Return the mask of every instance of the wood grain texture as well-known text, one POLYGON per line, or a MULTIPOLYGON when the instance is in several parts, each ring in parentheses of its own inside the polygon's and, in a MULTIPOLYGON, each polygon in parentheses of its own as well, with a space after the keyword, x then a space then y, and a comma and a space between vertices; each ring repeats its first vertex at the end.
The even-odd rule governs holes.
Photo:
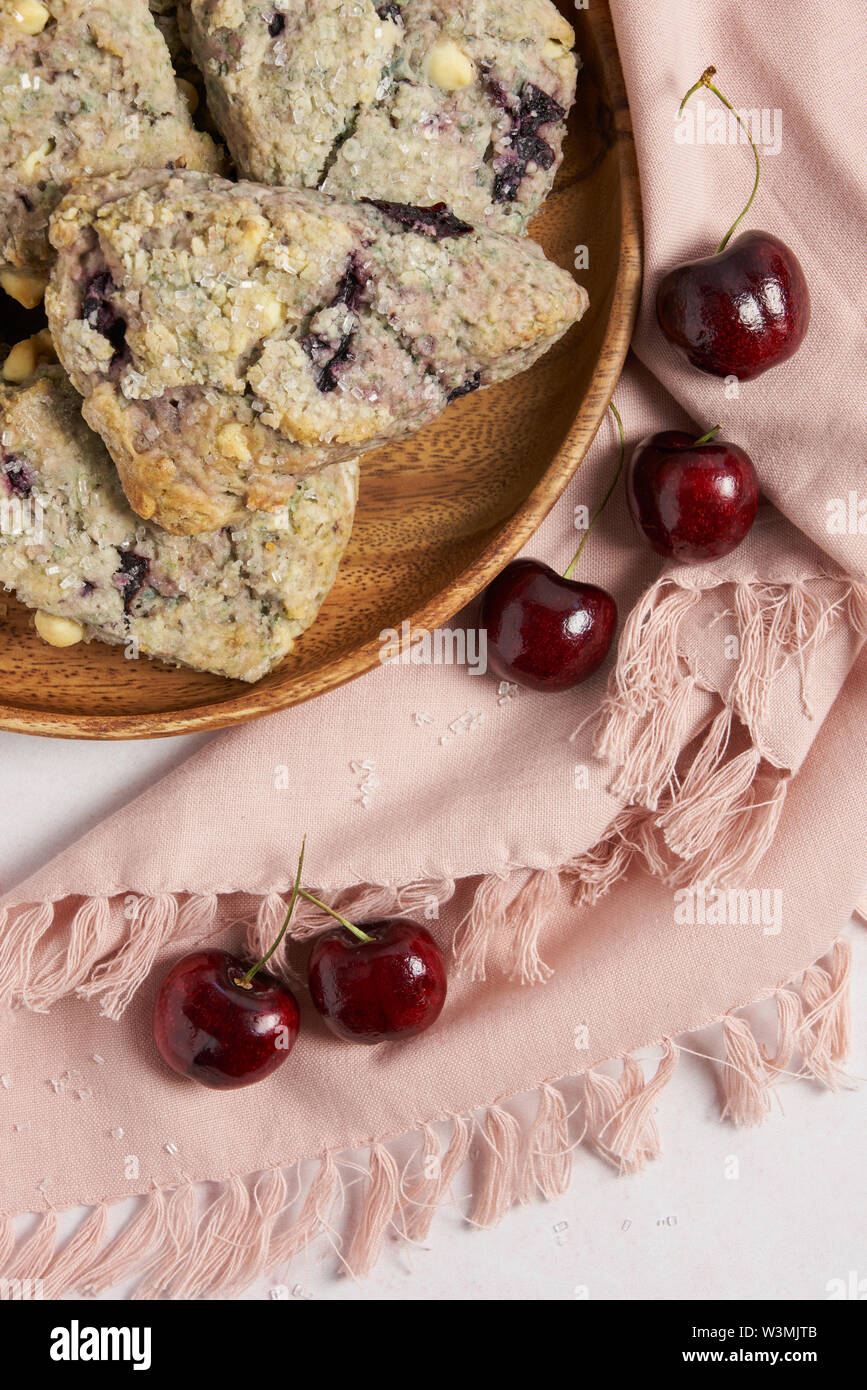
MULTIPOLYGON (((33 630, 33 615, 9 595, 0 595, 7 612, 0 619, 0 728, 33 734, 96 739, 158 737, 237 724, 311 698, 369 670, 379 661, 379 632, 409 619, 414 627, 436 628, 469 602, 530 538, 579 466, 607 408, 627 353, 640 293, 641 263, 639 182, 627 102, 607 4, 594 0, 586 13, 561 0, 561 9, 577 27, 577 48, 584 60, 563 163, 554 191, 530 231, 559 265, 571 268, 576 244, 589 246, 589 269, 575 273, 590 292, 590 308, 581 323, 527 374, 453 404, 441 419, 410 439, 364 458, 356 527, 337 581, 317 621, 279 668, 253 687, 147 660, 126 660, 121 649, 94 643, 60 651, 44 645, 33 630)), ((6 318, 0 337, 16 340, 6 318)))

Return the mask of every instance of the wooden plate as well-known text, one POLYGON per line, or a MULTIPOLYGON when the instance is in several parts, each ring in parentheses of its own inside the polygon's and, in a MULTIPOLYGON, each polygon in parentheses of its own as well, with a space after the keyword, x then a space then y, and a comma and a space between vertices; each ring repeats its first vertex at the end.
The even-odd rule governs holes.
MULTIPOLYGON (((354 534, 336 583, 316 623, 279 668, 253 687, 148 661, 126 661, 122 651, 96 642, 60 651, 45 645, 34 632, 32 615, 9 595, 0 595, 7 609, 0 622, 0 728, 26 733, 94 739, 155 737, 237 724, 316 696, 372 668, 380 656, 379 632, 409 618, 413 625, 433 630, 473 598, 531 536, 577 469, 608 405, 628 348, 640 290, 640 203, 638 177, 627 102, 608 8, 599 0, 584 12, 561 0, 564 13, 576 24, 583 65, 563 163, 554 192, 533 225, 532 234, 559 265, 570 267, 580 244, 588 247, 589 267, 576 273, 590 293, 590 309, 581 323, 528 374, 452 404, 444 417, 412 438, 363 460, 361 494, 354 534)), ((0 336, 15 341, 9 324, 0 324, 0 336)))

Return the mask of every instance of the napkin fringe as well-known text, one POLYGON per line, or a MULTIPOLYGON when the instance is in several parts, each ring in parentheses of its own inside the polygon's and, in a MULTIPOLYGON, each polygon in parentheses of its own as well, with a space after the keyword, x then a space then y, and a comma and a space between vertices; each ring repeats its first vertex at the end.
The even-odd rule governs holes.
MULTIPOLYGON (((593 750, 617 769, 609 790, 626 801, 654 811, 678 784, 677 768, 689 736, 695 691, 711 688, 689 662, 690 644, 683 631, 687 618, 706 593, 693 577, 681 578, 676 572, 662 575, 629 614, 623 627, 593 750)), ((731 633, 733 674, 723 703, 750 734, 749 762, 761 758, 773 764, 773 756, 764 745, 761 730, 775 680, 792 661, 798 665, 803 708, 810 715, 810 665, 835 622, 847 623, 860 636, 867 635, 867 586, 854 580, 819 578, 783 583, 747 582, 733 585, 733 608, 716 616, 733 620, 735 632, 731 633), (836 596, 828 597, 829 583, 836 587, 836 596)), ((732 726, 722 725, 707 753, 711 772, 724 753, 732 726)), ((719 587, 719 580, 709 577, 709 587, 719 587)))
POLYGON ((422 1126, 422 1148, 420 1156, 420 1173, 415 1179, 404 1182, 401 1189, 401 1219, 403 1233, 408 1241, 422 1245, 427 1238, 437 1209, 448 1200, 452 1185, 468 1157, 471 1139, 471 1125, 469 1120, 457 1115, 452 1118, 452 1135, 444 1154, 438 1135, 430 1123, 422 1126))
POLYGON ((774 838, 781 817, 790 780, 788 774, 768 769, 754 749, 724 762, 713 757, 722 729, 730 727, 733 712, 726 706, 713 722, 695 761, 700 767, 688 773, 680 789, 666 793, 654 813, 641 806, 630 806, 616 816, 603 840, 558 869, 533 870, 516 892, 515 876, 487 875, 479 879, 470 908, 455 934, 452 947, 457 970, 476 981, 485 981, 492 947, 503 946, 509 978, 524 984, 545 983, 553 972, 540 956, 540 939, 564 888, 579 909, 591 908, 637 863, 674 889, 703 890, 707 898, 722 890, 737 893, 739 885, 749 884, 774 838))
POLYGON ((833 946, 829 970, 816 962, 804 970, 799 989, 785 988, 776 991, 777 1019, 777 1042, 773 1056, 758 1042, 748 1020, 731 1013, 722 1022, 727 1062, 722 1080, 723 1117, 740 1126, 759 1124, 771 1108, 772 1088, 783 1075, 810 1079, 833 1091, 855 1086, 841 1065, 848 1052, 850 1037, 850 995, 851 945, 845 938, 839 938, 833 946), (788 1070, 794 1052, 799 1052, 802 1061, 796 1073, 788 1070))
POLYGON ((471 907, 460 923, 453 940, 453 953, 457 969, 475 981, 486 981, 488 953, 492 942, 502 939, 507 942, 509 957, 507 967, 510 979, 526 984, 544 983, 554 972, 539 956, 539 938, 557 904, 561 891, 561 874, 557 869, 531 870, 516 892, 516 876, 483 875, 474 893, 471 907))
POLYGON ((21 908, 0 908, 0 1005, 25 1007, 35 1012, 47 1012, 50 1006, 72 993, 82 999, 99 998, 101 1014, 115 1020, 120 1018, 136 991, 148 976, 161 949, 172 940, 201 941, 216 931, 218 896, 162 894, 154 897, 128 895, 123 901, 94 896, 83 899, 57 942, 52 940, 56 910, 63 902, 47 902, 21 908), (116 946, 118 916, 129 922, 121 943, 116 946))
POLYGON ((539 954, 539 936, 564 884, 579 908, 592 907, 637 862, 674 889, 734 890, 750 883, 775 837, 791 778, 789 770, 779 766, 761 736, 773 682, 791 661, 799 666, 802 704, 809 710, 810 663, 835 622, 847 622, 859 636, 867 635, 867 586, 849 580, 819 580, 778 584, 752 582, 733 586, 734 609, 721 615, 736 619, 736 659, 730 688, 702 736, 688 743, 696 691, 707 688, 689 665, 682 626, 706 590, 673 574, 660 577, 626 618, 593 749, 616 768, 609 790, 630 802, 594 847, 564 864, 559 871, 535 870, 516 894, 513 878, 493 874, 482 878, 453 944, 457 969, 483 982, 492 945, 502 938, 508 952, 507 973, 525 984, 543 983, 552 973, 539 954), (828 582, 836 584, 836 595, 828 596, 828 582))
MULTIPOLYGON (((76 1231, 58 1248, 57 1213, 43 1212, 28 1233, 16 1239, 12 1217, 0 1215, 0 1299, 60 1298, 66 1293, 97 1294, 137 1276, 134 1299, 189 1299, 231 1295, 267 1273, 284 1272, 292 1258, 321 1237, 329 1240, 347 1273, 361 1279, 375 1266, 390 1234, 418 1247, 426 1241, 436 1210, 455 1201, 452 1190, 459 1179, 472 1181, 468 1223, 486 1228, 498 1224, 515 1204, 555 1198, 569 1188, 574 1150, 583 1144, 624 1175, 637 1172, 661 1153, 655 1114, 660 1094, 672 1078, 683 1043, 664 1037, 657 1065, 649 1077, 635 1055, 621 1057, 619 1075, 597 1066, 583 1073, 583 1097, 570 1109, 562 1086, 547 1081, 538 1086, 536 1115, 526 1121, 515 1116, 506 1097, 471 1115, 442 1115, 410 1132, 418 1141, 413 1153, 401 1162, 393 1150, 398 1135, 371 1142, 360 1184, 350 1176, 359 1166, 347 1156, 323 1152, 302 1201, 302 1165, 148 1192, 118 1231, 110 1232, 114 1202, 90 1206, 76 1231), (343 1215, 345 1254, 335 1227, 343 1215), (451 1127, 444 1150, 440 1130, 451 1127)), ((695 1054, 718 1066, 722 1118, 738 1125, 758 1124, 769 1113, 774 1088, 784 1078, 804 1078, 834 1090, 853 1084, 841 1067, 849 1042, 850 944, 840 937, 824 963, 817 961, 775 992, 776 1032, 771 1048, 759 1040, 753 1022, 734 1009, 717 1022, 724 1058, 695 1054)), ((280 1284, 274 1296, 290 1297, 290 1289, 280 1284)))
POLYGON ((474 981, 485 982, 488 950, 492 940, 505 935, 508 908, 515 891, 511 876, 490 874, 482 877, 474 893, 472 906, 459 925, 453 939, 453 954, 457 967, 474 981))
POLYGON ((537 1112, 528 1134, 518 1196, 521 1203, 526 1205, 533 1201, 538 1192, 547 1201, 567 1191, 571 1177, 571 1146, 569 1136, 569 1116, 564 1095, 548 1082, 540 1086, 537 1112))
POLYGON ((369 1179, 364 1193, 346 1258, 348 1269, 357 1279, 366 1276, 378 1261, 387 1232, 393 1221, 399 1195, 400 1175, 396 1159, 384 1144, 378 1143, 371 1146, 369 1164, 369 1179))
POLYGON ((489 1107, 479 1131, 487 1147, 485 1160, 474 1184, 473 1200, 469 1219, 472 1224, 486 1228, 497 1226, 520 1195, 522 1136, 518 1120, 501 1105, 496 1104, 489 1107))
MULTIPOLYGON (((627 871, 635 859, 673 888, 733 889, 750 881, 775 837, 791 776, 763 743, 761 731, 774 681, 790 662, 798 664, 803 706, 809 710, 810 663, 835 622, 846 622, 858 636, 867 636, 867 584, 830 577, 776 584, 754 581, 733 586, 733 608, 717 615, 734 620, 733 679, 706 731, 685 748, 693 724, 695 692, 707 688, 688 662, 684 623, 707 590, 674 574, 662 575, 626 618, 594 743, 594 752, 614 767, 611 791, 629 802, 597 845, 564 864, 483 875, 452 943, 457 968, 477 981, 485 981, 492 945, 499 946, 509 978, 525 984, 543 984, 553 973, 539 951, 542 933, 565 887, 581 909, 594 905, 627 871)), ((152 896, 86 897, 67 926, 54 940, 55 904, 46 902, 0 909, 0 1003, 43 1012, 68 994, 99 1001, 101 1014, 119 1019, 167 942, 204 940, 216 930, 217 896, 164 893, 152 896), (119 902, 128 925, 118 943, 119 902)), ((435 916, 439 905, 454 896, 455 880, 422 880, 396 887, 360 883, 337 897, 335 907, 362 920, 407 910, 435 916)), ((292 944, 321 930, 327 919, 314 905, 300 899, 288 934, 270 965, 292 984, 300 983, 291 963, 292 944)), ((286 894, 263 893, 247 938, 252 953, 261 956, 275 939, 287 905, 286 894)), ((816 1066, 826 1065, 820 1046, 816 1066)))
POLYGON ((670 1038, 663 1041, 663 1053, 654 1076, 647 1082, 640 1064, 633 1056, 624 1057, 621 1077, 615 1080, 601 1073, 588 1072, 585 1078, 585 1101, 588 1139, 594 1151, 625 1174, 638 1172, 661 1152, 661 1142, 653 1116, 656 1100, 673 1075, 677 1060, 677 1050, 670 1038))

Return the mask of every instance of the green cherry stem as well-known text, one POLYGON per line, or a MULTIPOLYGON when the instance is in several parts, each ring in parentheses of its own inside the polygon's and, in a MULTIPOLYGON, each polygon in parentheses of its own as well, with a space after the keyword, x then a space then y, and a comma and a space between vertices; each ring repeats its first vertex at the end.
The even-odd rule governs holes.
POLYGON ((362 942, 370 942, 374 939, 334 909, 304 889, 300 889, 300 895, 323 910, 339 922, 362 942))
POLYGON ((722 428, 720 424, 713 427, 706 433, 694 441, 694 446, 701 445, 712 441, 722 428))
POLYGON ((591 532, 598 519, 604 510, 612 494, 623 469, 625 453, 625 437, 622 419, 612 400, 609 407, 617 423, 619 435, 619 458, 617 470, 611 483, 600 505, 593 516, 578 548, 563 577, 567 579, 571 578, 573 572, 591 532))
POLYGON ((249 988, 252 980, 256 974, 275 952, 286 933, 300 891, 300 884, 306 844, 306 834, 302 841, 302 845, 299 857, 293 891, 281 929, 278 936, 266 954, 247 971, 242 977, 236 978, 235 983, 242 987, 249 988))
POLYGON ((710 90, 735 117, 748 139, 754 154, 756 169, 753 187, 747 203, 718 245, 714 254, 720 253, 727 245, 734 231, 750 209, 758 189, 760 174, 760 161, 758 149, 747 126, 736 109, 714 84, 711 79, 716 75, 715 66, 709 66, 694 85, 689 90, 683 98, 678 113, 678 118, 682 115, 685 105, 693 94, 702 86, 710 90))

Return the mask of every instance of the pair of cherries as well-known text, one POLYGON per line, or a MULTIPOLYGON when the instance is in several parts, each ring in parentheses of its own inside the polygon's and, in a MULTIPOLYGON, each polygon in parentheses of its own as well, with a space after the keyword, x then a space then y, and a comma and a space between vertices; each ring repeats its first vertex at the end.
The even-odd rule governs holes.
MULTIPOLYGON (((739 114, 711 82, 716 70, 710 66, 684 97, 680 110, 699 87, 710 89, 734 115, 749 138, 755 160, 755 181, 747 204, 711 256, 677 266, 660 283, 656 297, 657 318, 666 337, 682 351, 691 364, 710 375, 749 380, 792 356, 803 340, 810 320, 810 298, 803 270, 791 249, 768 232, 752 231, 730 239, 751 205, 758 187, 760 164, 757 147, 739 114)), ((716 438, 718 427, 696 439, 681 431, 661 431, 643 440, 631 455, 626 474, 627 503, 635 525, 659 555, 685 563, 701 563, 723 557, 741 543, 753 524, 760 498, 756 470, 744 449, 716 438)), ((617 603, 605 589, 571 579, 589 530, 564 576, 537 560, 522 559, 509 563, 483 594, 480 620, 487 633, 488 662, 499 677, 542 690, 559 691, 575 686, 593 674, 608 653, 617 625, 617 603)), ((615 478, 590 527, 604 508, 623 467, 625 447, 621 419, 612 405, 620 433, 620 460, 615 478)))
POLYGON ((402 918, 375 921, 360 928, 300 887, 304 853, 302 846, 294 888, 281 930, 270 950, 251 967, 223 949, 204 949, 188 954, 176 963, 159 986, 153 1009, 153 1035, 160 1054, 174 1071, 212 1088, 239 1088, 266 1078, 286 1060, 299 1034, 300 1016, 296 997, 280 980, 262 969, 284 937, 299 894, 334 916, 341 925, 317 937, 308 962, 308 983, 313 1003, 331 1031, 344 1040, 368 1044, 412 1038, 436 1021, 447 998, 447 975, 443 955, 431 934, 421 924, 402 918))

